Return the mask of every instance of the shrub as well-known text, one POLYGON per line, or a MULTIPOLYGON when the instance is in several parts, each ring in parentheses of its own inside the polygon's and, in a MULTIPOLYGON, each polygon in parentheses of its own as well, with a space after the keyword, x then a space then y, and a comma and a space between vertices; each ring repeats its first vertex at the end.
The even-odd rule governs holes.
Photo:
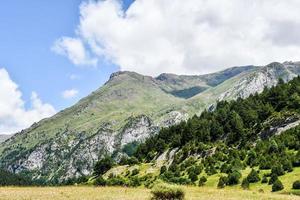
POLYGON ((117 176, 115 177, 109 178, 106 182, 107 185, 110 186, 123 186, 127 185, 125 179, 121 177, 117 176))
POLYGON ((228 175, 228 185, 235 185, 239 183, 239 179, 241 178, 241 174, 237 171, 235 171, 231 173, 228 175))
POLYGON ((296 189, 300 189, 300 180, 298 180, 293 183, 293 187, 291 188, 296 189))
POLYGON ((260 179, 259 175, 256 170, 252 169, 248 176, 247 177, 249 183, 254 183, 260 181, 260 179))
POLYGON ((129 181, 129 186, 133 187, 137 187, 141 185, 140 179, 136 176, 134 176, 130 178, 129 181))
POLYGON ((95 186, 105 186, 106 184, 106 180, 101 176, 97 178, 96 179, 94 183, 95 186))
POLYGON ((284 189, 284 187, 282 183, 279 179, 277 179, 272 186, 272 192, 279 191, 283 189, 284 189))
POLYGON ((292 162, 288 160, 285 160, 283 163, 283 169, 288 172, 292 172, 293 170, 292 162))
POLYGON ((221 176, 219 179, 219 181, 217 187, 219 188, 223 188, 227 185, 228 181, 228 178, 224 176, 221 176))
POLYGON ((243 189, 249 189, 249 183, 248 178, 244 178, 241 185, 243 189))
POLYGON ((262 179, 261 183, 268 183, 268 180, 267 176, 264 175, 262 179))
POLYGON ((201 172, 203 168, 199 165, 198 164, 195 168, 194 173, 197 175, 199 175, 201 172))
POLYGON ((138 174, 139 174, 139 169, 133 169, 131 173, 132 176, 134 176, 138 174))
POLYGON ((193 182, 197 181, 198 180, 198 176, 193 172, 189 173, 189 179, 193 182))
POLYGON ((269 180, 269 183, 268 184, 270 185, 274 183, 278 178, 278 176, 276 174, 272 174, 269 180))
POLYGON ((167 167, 166 166, 162 166, 160 170, 160 174, 162 174, 166 172, 167 171, 167 167))
POLYGON ((274 165, 276 166, 272 167, 271 172, 272 174, 276 174, 278 176, 284 175, 285 173, 283 167, 282 169, 282 165, 274 165))
POLYGON ((152 200, 183 200, 184 198, 184 191, 179 187, 174 185, 164 184, 157 184, 159 185, 155 185, 151 191, 152 195, 152 200))
POLYGON ((201 186, 205 185, 206 181, 207 183, 207 178, 204 176, 202 176, 199 181, 199 186, 201 186))
POLYGON ((112 168, 113 164, 114 166, 114 162, 111 157, 106 157, 102 159, 97 162, 94 167, 94 175, 98 176, 101 175, 102 175, 112 168))

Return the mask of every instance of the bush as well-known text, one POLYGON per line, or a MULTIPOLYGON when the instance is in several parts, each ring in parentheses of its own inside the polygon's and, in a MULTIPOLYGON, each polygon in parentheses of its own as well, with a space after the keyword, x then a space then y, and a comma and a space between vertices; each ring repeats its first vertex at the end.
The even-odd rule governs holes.
POLYGON ((194 173, 197 175, 199 175, 202 171, 203 168, 199 165, 198 164, 195 168, 194 173))
POLYGON ((162 166, 160 170, 160 174, 162 174, 166 172, 167 171, 167 167, 166 166, 162 166))
POLYGON ((241 185, 243 189, 249 189, 249 182, 247 178, 244 178, 241 185))
POLYGON ((94 183, 95 186, 105 186, 106 184, 106 180, 101 176, 97 178, 94 183))
POLYGON ((94 167, 94 176, 95 174, 97 176, 102 175, 112 168, 112 167, 114 164, 114 163, 113 159, 109 157, 106 157, 102 159, 97 162, 94 167))
POLYGON ((293 187, 291 188, 296 189, 300 189, 300 180, 298 180, 293 183, 293 187))
POLYGON ((279 177, 275 174, 272 174, 269 180, 269 183, 268 184, 270 185, 274 183, 275 183, 275 182, 278 178, 279 177))
POLYGON ((127 185, 126 180, 124 178, 117 176, 115 177, 109 178, 106 182, 107 185, 110 186, 123 186, 127 185))
POLYGON ((282 183, 279 179, 277 179, 272 186, 272 192, 279 191, 283 189, 284 189, 284 187, 282 183))
POLYGON ((194 182, 198 180, 198 176, 193 172, 188 174, 190 175, 188 176, 191 181, 194 182))
POLYGON ((199 181, 199 186, 201 186, 205 185, 206 181, 207 183, 207 178, 204 176, 202 176, 199 181))
POLYGON ((252 169, 248 176, 247 177, 249 183, 254 183, 260 181, 260 179, 259 175, 256 170, 252 169))
POLYGON ((217 187, 220 188, 224 188, 226 186, 228 182, 228 178, 224 176, 221 176, 218 183, 217 187))
POLYGON ((140 179, 136 176, 132 177, 129 179, 129 186, 133 187, 137 187, 141 185, 140 179))
POLYGON ((292 172, 293 170, 292 162, 288 160, 285 160, 283 163, 283 169, 288 172, 292 172))
POLYGON ((184 191, 179 187, 174 185, 164 184, 157 184, 159 185, 155 185, 151 191, 152 195, 152 200, 183 200, 184 198, 184 191))
POLYGON ((272 174, 276 174, 278 176, 284 175, 285 173, 283 167, 282 169, 282 165, 274 165, 276 166, 272 167, 271 172, 272 174))
POLYGON ((268 180, 267 176, 264 175, 262 179, 261 183, 268 183, 268 180))
POLYGON ((132 176, 134 176, 138 174, 139 174, 139 169, 133 169, 131 173, 132 176))
POLYGON ((239 183, 239 179, 241 178, 241 174, 237 171, 235 171, 231 173, 228 175, 228 185, 235 185, 239 183))

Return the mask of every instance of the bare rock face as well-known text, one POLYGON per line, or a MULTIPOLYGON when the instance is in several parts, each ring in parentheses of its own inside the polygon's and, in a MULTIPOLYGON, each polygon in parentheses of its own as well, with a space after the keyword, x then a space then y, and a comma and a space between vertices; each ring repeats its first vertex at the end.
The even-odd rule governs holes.
POLYGON ((159 126, 163 127, 167 127, 171 126, 175 124, 177 124, 183 121, 186 121, 188 119, 189 115, 187 113, 183 113, 178 111, 172 111, 168 113, 165 117, 160 123, 159 126))
POLYGON ((279 78, 284 79, 282 80, 286 82, 292 79, 298 75, 289 70, 289 66, 279 63, 272 63, 255 71, 250 74, 247 74, 247 76, 242 77, 235 85, 228 90, 224 92, 220 95, 218 100, 234 99, 239 97, 242 98, 246 98, 252 94, 257 93, 261 93, 264 89, 265 87, 269 88, 276 85, 278 82, 279 78))
POLYGON ((124 128, 121 134, 122 134, 121 141, 121 146, 123 146, 129 143, 131 143, 135 141, 143 141, 150 136, 158 132, 159 128, 159 127, 153 125, 153 123, 151 120, 151 119, 144 115, 134 118, 130 118, 128 123, 127 124, 124 128))

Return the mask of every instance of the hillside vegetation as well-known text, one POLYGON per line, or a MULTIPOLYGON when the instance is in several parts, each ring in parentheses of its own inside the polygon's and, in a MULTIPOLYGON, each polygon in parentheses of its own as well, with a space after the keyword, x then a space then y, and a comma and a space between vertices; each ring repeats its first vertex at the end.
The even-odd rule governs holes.
MULTIPOLYGON (((134 72, 119 72, 112 74, 108 82, 91 94, 81 100, 75 105, 60 112, 51 118, 45 119, 16 134, 1 144, 0 149, 0 167, 15 173, 26 173, 34 179, 47 184, 61 184, 68 183, 72 179, 92 175, 93 168, 97 161, 107 155, 117 160, 126 154, 130 156, 135 146, 150 137, 157 134, 162 127, 168 127, 186 120, 197 114, 198 116, 206 108, 214 109, 216 101, 237 99, 238 97, 245 98, 256 92, 261 92, 266 87, 270 87, 278 83, 278 78, 288 81, 300 73, 300 63, 285 62, 287 63, 274 63, 261 67, 250 66, 230 68, 219 72, 205 75, 186 75, 162 74, 155 78, 138 74, 134 72)), ((166 149, 163 145, 161 151, 178 146, 173 142, 166 141, 166 149)), ((157 149, 152 149, 149 155, 149 159, 153 158, 157 149)), ((198 128, 211 125, 203 123, 191 128, 198 128)), ((190 138, 189 131, 182 144, 183 146, 190 138)), ((250 133, 246 129, 242 137, 248 137, 250 133)), ((199 137, 196 141, 200 139, 207 143, 207 138, 199 137)), ((246 120, 244 129, 251 126, 246 120)), ((217 138, 210 133, 211 141, 217 138)), ((234 112, 230 112, 231 117, 237 116, 234 112)), ((228 129, 224 128, 224 133, 229 134, 228 129)), ((178 133, 177 140, 181 137, 178 133)), ((233 133, 229 135, 234 138, 233 133)), ((240 112, 240 117, 244 117, 240 112)), ((218 129, 218 124, 214 127, 218 129)), ((159 142, 165 138, 160 138, 159 142)))
POLYGON ((149 138, 143 143, 137 146, 135 153, 129 158, 123 157, 119 162, 118 166, 113 167, 114 163, 108 158, 100 160, 95 167, 94 174, 96 178, 88 181, 97 185, 107 185, 112 186, 119 185, 138 186, 143 185, 147 187, 151 187, 160 181, 185 185, 196 185, 200 187, 225 188, 239 188, 256 190, 262 192, 275 192, 279 191, 296 194, 300 194, 299 189, 292 189, 294 183, 300 179, 300 90, 300 76, 287 83, 280 79, 277 86, 270 88, 265 88, 261 94, 254 94, 245 99, 239 98, 234 101, 219 101, 213 111, 205 111, 199 116, 195 116, 188 120, 167 128, 161 129, 159 133, 149 138))

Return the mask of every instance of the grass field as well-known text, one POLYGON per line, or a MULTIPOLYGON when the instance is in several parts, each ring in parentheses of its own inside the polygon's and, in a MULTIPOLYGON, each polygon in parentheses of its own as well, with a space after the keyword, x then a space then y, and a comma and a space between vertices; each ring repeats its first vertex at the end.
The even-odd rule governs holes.
MULTIPOLYGON (((72 186, 68 187, 0 187, 0 200, 48 200, 52 199, 59 200, 71 199, 80 200, 149 200, 151 196, 150 190, 142 188, 133 188, 111 187, 105 187, 72 186)), ((271 193, 269 192, 261 193, 257 191, 245 191, 241 189, 232 188, 216 189, 209 187, 183 187, 186 193, 186 200, 250 200, 254 199, 265 200, 295 200, 300 199, 300 196, 280 194, 281 193, 271 193)))

